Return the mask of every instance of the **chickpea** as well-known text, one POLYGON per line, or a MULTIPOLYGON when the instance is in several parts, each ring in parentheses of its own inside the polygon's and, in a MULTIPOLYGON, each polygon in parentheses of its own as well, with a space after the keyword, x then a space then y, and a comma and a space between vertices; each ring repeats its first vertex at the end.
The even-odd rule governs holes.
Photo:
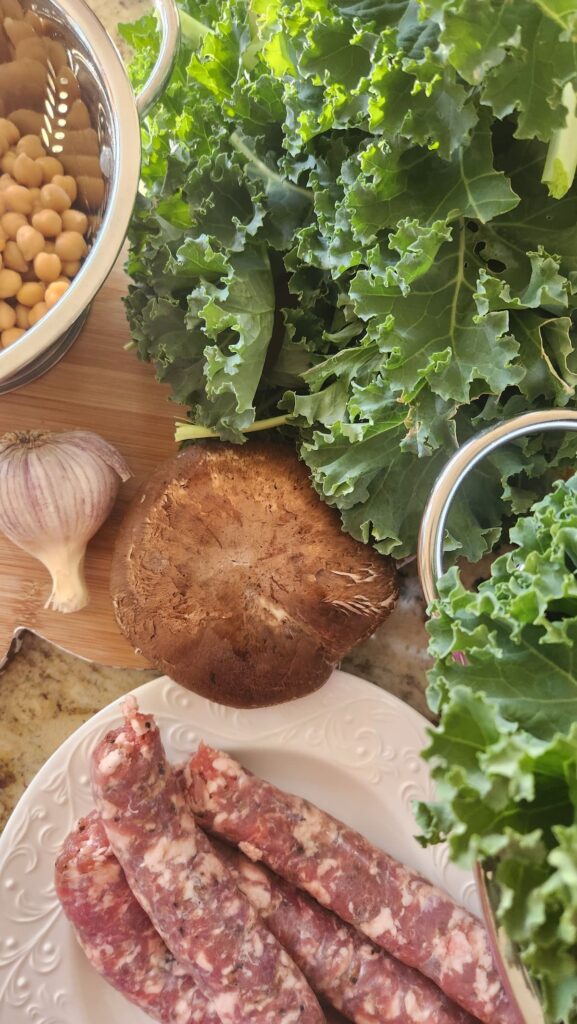
POLYGON ((5 192, 5 198, 7 209, 26 215, 31 213, 33 204, 28 189, 20 185, 10 185, 5 192))
POLYGON ((25 108, 20 108, 17 110, 13 110, 9 116, 9 120, 15 124, 19 131, 21 136, 26 135, 40 135, 44 128, 44 114, 38 111, 25 108))
POLYGON ((47 183, 51 182, 55 175, 64 175, 64 170, 60 161, 54 157, 50 156, 37 158, 36 163, 41 169, 43 177, 43 183, 47 183))
POLYGON ((27 219, 23 214, 10 211, 0 217, 0 225, 7 239, 16 239, 18 230, 27 225, 27 219))
POLYGON ((42 170, 32 158, 25 153, 20 153, 17 157, 14 164, 13 175, 18 183, 29 188, 42 186, 43 178, 42 170))
POLYGON ((2 193, 0 191, 0 218, 6 211, 6 204, 5 199, 2 193))
POLYGON ((80 261, 67 261, 62 263, 62 271, 68 278, 72 278, 76 276, 80 269, 81 265, 80 261))
POLYGON ((24 335, 25 331, 19 328, 14 327, 4 331, 0 335, 0 342, 4 348, 9 346, 20 339, 24 335))
POLYGON ((15 57, 16 61, 25 60, 34 60, 45 65, 47 64, 47 51, 44 39, 33 35, 19 40, 16 46, 15 57))
POLYGON ((4 251, 7 239, 7 235, 4 229, 1 225, 1 217, 0 219, 0 255, 4 251))
POLYGON ((8 173, 5 173, 0 176, 0 189, 3 193, 10 187, 17 184, 14 178, 8 173))
POLYGON ((16 159, 16 154, 12 149, 3 156, 0 162, 0 167, 4 173, 11 173, 14 167, 16 159))
POLYGON ((34 28, 36 35, 42 35, 44 28, 43 23, 41 17, 34 12, 31 11, 27 11, 24 16, 24 20, 34 28))
POLYGON ((66 51, 62 44, 56 40, 48 38, 46 40, 47 49, 51 64, 58 74, 65 72, 72 74, 68 65, 68 60, 66 51))
POLYGON ((45 240, 43 235, 36 229, 29 225, 19 227, 16 237, 17 244, 25 260, 30 261, 34 259, 45 247, 45 240))
POLYGON ((65 280, 59 280, 52 283, 47 287, 45 295, 45 302, 50 309, 64 294, 70 286, 70 282, 65 280))
POLYGON ((77 178, 77 182, 79 198, 83 205, 87 207, 89 211, 93 213, 101 209, 104 202, 106 191, 104 180, 102 176, 98 177, 79 175, 77 178))
POLYGON ((16 298, 19 304, 25 307, 31 308, 44 300, 46 287, 43 283, 37 281, 33 282, 24 283, 18 292, 16 298))
POLYGON ((13 46, 16 47, 21 40, 33 37, 35 34, 33 28, 23 20, 16 20, 10 17, 4 17, 4 29, 13 46))
POLYGON ((62 264, 58 255, 44 252, 37 255, 34 261, 34 270, 39 280, 48 283, 55 282, 60 275, 62 264))
POLYGON ((87 254, 87 245, 81 234, 75 231, 64 231, 56 238, 55 247, 55 251, 62 261, 73 261, 80 260, 87 254))
POLYGON ((81 99, 77 99, 73 102, 68 115, 66 127, 68 131, 86 129, 91 127, 90 115, 87 107, 81 99))
POLYGON ((46 156, 46 151, 42 145, 40 138, 35 134, 26 134, 21 137, 16 146, 16 151, 17 155, 25 154, 34 160, 46 156))
POLYGON ((4 266, 21 274, 25 274, 29 268, 28 263, 24 258, 15 240, 10 240, 6 243, 6 247, 3 256, 4 266))
POLYGON ((14 297, 19 290, 22 284, 22 279, 20 274, 10 269, 2 269, 0 272, 0 298, 4 299, 14 297))
POLYGON ((4 300, 0 300, 0 331, 8 330, 15 326, 16 322, 16 312, 14 308, 4 300))
POLYGON ((41 201, 45 208, 61 213, 70 208, 72 201, 66 191, 52 182, 43 186, 41 190, 41 201))
POLYGON ((87 233, 88 227, 88 219, 85 213, 74 209, 66 210, 62 215, 62 224, 64 231, 78 232, 83 236, 87 233))
POLYGON ((0 134, 4 136, 10 146, 15 146, 19 140, 20 134, 17 127, 9 120, 5 118, 0 118, 0 134))
POLYGON ((3 12, 5 17, 13 18, 17 20, 22 20, 24 16, 24 12, 20 0, 3 0, 3 12))
POLYGON ((62 231, 62 220, 59 214, 55 210, 43 208, 43 209, 32 215, 32 226, 42 234, 46 238, 50 238, 57 237, 62 231))
POLYGON ((46 313, 49 307, 46 302, 43 301, 36 304, 29 312, 29 323, 30 327, 34 326, 46 313))
POLYGON ((55 175, 52 181, 53 184, 63 189, 67 194, 69 196, 72 203, 76 200, 78 192, 76 181, 71 175, 55 175))
POLYGON ((15 308, 16 322, 16 326, 24 330, 29 327, 29 309, 21 304, 17 304, 15 308))

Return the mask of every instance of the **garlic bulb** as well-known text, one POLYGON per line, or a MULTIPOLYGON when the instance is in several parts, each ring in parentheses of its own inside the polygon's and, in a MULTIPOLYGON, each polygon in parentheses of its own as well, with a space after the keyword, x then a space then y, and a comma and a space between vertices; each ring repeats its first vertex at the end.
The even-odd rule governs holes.
POLYGON ((0 529, 16 545, 42 562, 50 572, 54 585, 45 606, 61 612, 76 612, 89 602, 83 567, 86 545, 111 513, 121 481, 127 481, 131 474, 124 459, 115 448, 97 434, 80 430, 57 434, 36 431, 7 433, 0 438, 0 529))

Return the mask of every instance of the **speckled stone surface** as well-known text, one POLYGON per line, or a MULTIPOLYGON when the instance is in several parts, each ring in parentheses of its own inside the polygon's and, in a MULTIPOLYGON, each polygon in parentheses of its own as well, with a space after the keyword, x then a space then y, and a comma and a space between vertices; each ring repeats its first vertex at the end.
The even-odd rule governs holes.
POLYGON ((357 647, 343 662, 342 668, 373 682, 405 701, 421 713, 430 717, 425 700, 426 674, 431 662, 427 653, 427 644, 425 604, 420 585, 414 569, 406 569, 401 572, 401 592, 396 608, 384 625, 367 641, 357 647))
MULTIPOLYGON (((26 786, 53 751, 78 727, 104 706, 131 689, 154 677, 154 672, 116 670, 86 663, 61 651, 34 636, 26 636, 21 649, 0 675, 0 830, 26 786)), ((342 667, 379 685, 403 699, 423 713, 426 709, 424 694, 427 663, 423 600, 413 571, 407 569, 403 575, 402 594, 396 610, 374 637, 357 648, 346 660, 342 667)), ((151 8, 147 0, 91 0, 91 5, 112 33, 118 21, 130 21, 151 8)))
POLYGON ((115 37, 115 30, 118 23, 135 20, 152 9, 152 0, 87 0, 89 6, 93 9, 110 33, 115 37))

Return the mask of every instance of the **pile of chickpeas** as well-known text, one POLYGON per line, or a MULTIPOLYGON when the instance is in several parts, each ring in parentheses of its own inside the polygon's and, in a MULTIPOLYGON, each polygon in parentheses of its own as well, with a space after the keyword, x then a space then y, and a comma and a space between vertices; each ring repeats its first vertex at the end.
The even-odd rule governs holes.
POLYGON ((102 199, 104 186, 99 164, 99 144, 77 81, 67 61, 66 51, 54 35, 53 26, 31 11, 25 12, 19 0, 0 0, 0 348, 5 348, 17 341, 64 296, 88 252, 88 240, 94 231, 94 213, 102 199), (53 130, 48 132, 46 111, 52 115, 53 130))
POLYGON ((84 212, 71 208, 77 197, 77 186, 74 177, 64 174, 62 165, 55 157, 47 155, 38 136, 30 135, 21 136, 16 126, 6 119, 0 119, 0 167, 4 173, 0 177, 0 341, 4 348, 16 341, 46 313, 65 293, 88 251, 85 236, 88 230, 88 218, 84 212))

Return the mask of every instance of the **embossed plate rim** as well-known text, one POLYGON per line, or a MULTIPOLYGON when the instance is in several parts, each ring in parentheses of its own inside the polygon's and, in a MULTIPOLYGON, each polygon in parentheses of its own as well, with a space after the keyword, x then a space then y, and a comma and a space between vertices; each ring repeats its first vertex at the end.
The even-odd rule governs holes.
MULTIPOLYGON (((156 713, 170 758, 178 761, 202 737, 242 756, 248 765, 281 785, 302 793, 364 831, 478 913, 474 877, 449 865, 446 845, 424 850, 415 841, 410 805, 413 798, 432 799, 434 792, 427 766, 418 753, 426 743, 427 721, 406 703, 360 678, 337 670, 319 691, 288 704, 248 711, 223 707, 191 693, 164 676, 132 690, 144 710, 156 713)), ((119 720, 121 697, 97 713, 62 744, 34 778, 9 819, 0 841, 0 1024, 100 1024, 107 1014, 128 1024, 144 1024, 151 1019, 122 999, 95 975, 78 948, 56 901, 52 880, 54 856, 73 821, 91 808, 88 778, 88 756, 97 736, 119 720)))

